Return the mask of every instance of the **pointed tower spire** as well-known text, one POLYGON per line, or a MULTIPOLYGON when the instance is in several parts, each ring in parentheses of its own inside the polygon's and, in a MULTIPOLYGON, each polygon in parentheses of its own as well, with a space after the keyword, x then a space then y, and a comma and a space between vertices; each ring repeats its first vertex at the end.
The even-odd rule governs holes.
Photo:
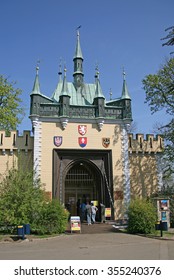
POLYGON ((76 45, 75 54, 73 59, 74 63, 74 71, 73 75, 74 79, 74 84, 76 88, 80 87, 83 83, 83 75, 84 77, 83 70, 83 57, 80 44, 80 37, 79 28, 81 27, 80 25, 77 29, 77 41, 76 45))
POLYGON ((59 66, 59 70, 58 74, 59 76, 59 80, 57 84, 56 88, 53 93, 51 97, 56 103, 57 101, 58 103, 59 99, 62 89, 63 82, 62 79, 62 61, 60 58, 59 66))
POLYGON ((126 76, 125 78, 126 74, 124 70, 124 67, 123 69, 123 84, 122 93, 122 97, 120 98, 125 99, 131 99, 129 94, 126 82, 126 76))
POLYGON ((83 57, 80 44, 80 34, 79 29, 82 27, 80 26, 76 29, 77 31, 77 39, 76 48, 75 52, 74 59, 79 58, 81 58, 83 61, 83 57))
POLYGON ((36 70, 36 74, 34 83, 32 93, 30 94, 41 94, 40 90, 39 75, 39 65, 40 61, 37 62, 36 70))
POLYGON ((61 92, 61 96, 65 95, 66 97, 68 95, 69 96, 68 86, 66 78, 66 72, 67 70, 65 66, 64 71, 64 75, 62 88, 61 92))
POLYGON ((93 98, 104 98, 105 100, 105 97, 104 97, 100 83, 99 76, 98 65, 96 68, 96 72, 95 76, 96 80, 96 86, 95 97, 93 98))

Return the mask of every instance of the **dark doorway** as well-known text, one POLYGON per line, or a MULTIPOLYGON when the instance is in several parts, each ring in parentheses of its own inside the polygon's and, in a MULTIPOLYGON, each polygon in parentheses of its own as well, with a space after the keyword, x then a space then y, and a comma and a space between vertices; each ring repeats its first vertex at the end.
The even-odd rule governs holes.
MULTIPOLYGON (((107 207, 111 207, 110 197, 108 191, 105 178, 106 175, 111 194, 113 194, 112 151, 110 150, 96 150, 64 149, 53 149, 53 185, 52 196, 57 198, 63 204, 70 207, 71 216, 77 214, 76 204, 78 199, 86 201, 86 200, 93 201, 98 201, 98 205, 101 201, 107 207), (105 175, 104 174, 104 169, 105 171, 105 175)), ((98 216, 98 221, 100 218, 98 216)))
POLYGON ((102 183, 101 181, 102 177, 101 175, 92 164, 87 161, 81 160, 76 162, 75 162, 71 168, 68 171, 65 178, 65 204, 66 206, 67 204, 70 209, 71 215, 77 215, 78 211, 77 206, 77 201, 86 203, 87 202, 96 201, 99 203, 101 200, 102 193, 101 192, 101 187, 102 183))

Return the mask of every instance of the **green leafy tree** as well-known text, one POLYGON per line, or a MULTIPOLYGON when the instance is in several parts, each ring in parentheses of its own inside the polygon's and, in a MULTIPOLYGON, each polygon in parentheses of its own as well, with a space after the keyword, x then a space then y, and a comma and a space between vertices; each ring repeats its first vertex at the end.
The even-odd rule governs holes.
POLYGON ((165 152, 166 162, 168 162, 168 167, 166 168, 167 172, 171 174, 173 173, 174 151, 174 117, 173 119, 174 113, 174 58, 169 58, 166 62, 158 71, 157 74, 152 75, 152 74, 146 76, 143 80, 143 86, 146 93, 146 101, 150 106, 152 114, 157 112, 161 110, 165 111, 169 118, 168 123, 161 125, 158 129, 160 134, 162 134, 165 140, 165 152))
POLYGON ((47 195, 39 179, 32 180, 36 177, 33 171, 28 170, 22 167, 18 169, 12 168, 3 179, 0 184, 0 225, 17 225, 30 224, 32 232, 39 234, 44 234, 63 233, 67 227, 68 217, 68 213, 62 205, 56 200, 50 200, 47 195))
MULTIPOLYGON (((166 197, 170 199, 170 214, 171 226, 174 226, 174 116, 174 58, 169 58, 171 59, 167 59, 165 64, 161 66, 157 73, 153 75, 151 74, 145 77, 143 81, 144 89, 146 93, 146 101, 150 106, 151 112, 154 113, 164 109, 170 120, 167 123, 158 125, 158 132, 163 135, 165 142, 165 147, 163 159, 163 185, 161 189, 154 195, 157 197, 166 197)), ((173 26, 166 29, 165 31, 168 31, 168 35, 161 39, 166 41, 162 46, 174 46, 174 26, 173 26)), ((171 52, 172 55, 174 52, 171 52)))
POLYGON ((142 199, 137 198, 137 199, 131 201, 131 202, 128 209, 128 229, 127 227, 128 232, 134 234, 138 233, 143 234, 148 234, 153 232, 155 228, 155 225, 157 218, 156 210, 153 204, 149 201, 142 199))
POLYGON ((164 44, 163 42, 163 46, 168 45, 166 46, 170 46, 174 45, 174 26, 172 26, 168 28, 164 31, 169 31, 167 36, 161 39, 163 40, 167 40, 164 44))
POLYGON ((18 225, 28 223, 32 224, 38 217, 42 211, 42 207, 45 201, 45 197, 44 190, 42 189, 40 181, 38 180, 33 184, 33 172, 29 171, 12 168, 7 174, 0 184, 0 224, 7 224, 11 225, 13 224, 18 225))
POLYGON ((1 74, 0 76, 0 129, 3 129, 8 132, 11 130, 16 129, 16 127, 21 121, 21 117, 23 116, 24 112, 23 108, 19 105, 22 101, 20 98, 21 93, 21 89, 15 88, 15 83, 13 82, 9 82, 7 78, 4 78, 1 74))

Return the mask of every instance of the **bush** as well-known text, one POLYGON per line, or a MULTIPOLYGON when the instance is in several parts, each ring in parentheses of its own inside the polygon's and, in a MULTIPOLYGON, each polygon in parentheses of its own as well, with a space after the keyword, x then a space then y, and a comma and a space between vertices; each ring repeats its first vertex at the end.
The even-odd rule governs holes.
POLYGON ((4 232, 11 229, 10 225, 16 225, 30 224, 31 228, 31 232, 35 232, 41 234, 46 234, 61 233, 65 231, 67 225, 68 215, 63 206, 56 200, 49 200, 47 195, 42 186, 40 180, 33 180, 34 176, 35 175, 33 171, 25 170, 19 170, 12 168, 7 174, 4 178, 0 184, 0 225, 4 225, 4 232))
POLYGON ((36 216, 38 216, 43 204, 45 201, 45 193, 43 189, 39 180, 33 181, 34 174, 33 171, 28 171, 18 170, 14 168, 10 169, 6 176, 0 184, 0 224, 9 225, 17 225, 31 223, 35 220, 36 216))
POLYGON ((153 232, 155 228, 155 224, 157 219, 156 209, 155 208, 151 202, 143 199, 134 199, 130 204, 128 210, 128 227, 127 229, 129 233, 133 233, 133 234, 137 233, 144 234, 148 234, 153 232))
POLYGON ((35 232, 35 233, 42 234, 52 234, 57 233, 59 234, 65 232, 67 226, 68 218, 68 213, 65 209, 59 202, 58 200, 54 199, 52 201, 48 201, 50 202, 44 204, 41 212, 40 213, 40 218, 39 216, 36 222, 31 225, 31 226, 35 232))

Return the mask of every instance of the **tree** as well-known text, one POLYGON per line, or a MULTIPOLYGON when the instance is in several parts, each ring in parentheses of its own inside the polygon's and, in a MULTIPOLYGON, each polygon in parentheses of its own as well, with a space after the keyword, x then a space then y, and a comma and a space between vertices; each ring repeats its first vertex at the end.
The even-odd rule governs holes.
MULTIPOLYGON (((165 147, 163 161, 163 185, 161 189, 154 195, 157 197, 163 197, 167 196, 170 200, 170 213, 171 225, 174 226, 174 183, 173 185, 174 177, 174 116, 174 58, 166 59, 166 64, 162 65, 158 72, 154 75, 147 75, 143 81, 144 88, 146 93, 146 102, 149 103, 152 113, 156 112, 163 109, 169 117, 168 123, 158 125, 158 132, 162 134, 165 141, 165 147)), ((174 46, 174 25, 165 30, 170 32, 165 38, 161 39, 166 41, 163 46, 174 46)))
POLYGON ((42 209, 42 205, 44 204, 45 200, 44 190, 42 188, 41 184, 39 180, 33 181, 33 171, 28 170, 24 170, 12 168, 8 171, 6 175, 3 179, 0 184, 0 224, 4 224, 9 225, 13 224, 18 225, 28 223, 32 224, 35 220, 39 216, 42 209))
POLYGON ((1 74, 0 76, 0 129, 2 129, 8 132, 11 130, 16 129, 16 127, 21 121, 21 116, 22 116, 24 112, 20 105, 22 101, 20 98, 21 93, 21 89, 15 88, 15 83, 13 82, 9 82, 7 78, 4 78, 1 74))
POLYGON ((167 45, 168 46, 174 45, 174 26, 168 28, 164 31, 169 31, 168 35, 165 37, 161 39, 163 40, 167 40, 167 42, 163 43, 163 46, 167 45))
POLYGON ((166 143, 165 148, 165 153, 166 161, 168 162, 168 166, 167 170, 170 170, 170 174, 173 173, 174 167, 173 168, 174 156, 174 100, 174 58, 166 59, 166 63, 158 70, 157 74, 152 75, 152 74, 146 76, 142 81, 144 89, 146 93, 146 101, 150 106, 152 114, 157 112, 161 110, 165 110, 166 114, 170 117, 168 123, 161 125, 158 129, 160 134, 162 134, 166 143))
POLYGON ((9 226, 14 226, 26 224, 30 224, 32 232, 39 234, 46 234, 61 233, 65 232, 67 226, 68 218, 69 213, 65 209, 59 202, 58 200, 50 200, 47 194, 43 188, 41 183, 39 179, 35 179, 33 182, 34 172, 28 169, 23 168, 19 169, 12 168, 3 179, 0 183, 0 225, 9 226))

